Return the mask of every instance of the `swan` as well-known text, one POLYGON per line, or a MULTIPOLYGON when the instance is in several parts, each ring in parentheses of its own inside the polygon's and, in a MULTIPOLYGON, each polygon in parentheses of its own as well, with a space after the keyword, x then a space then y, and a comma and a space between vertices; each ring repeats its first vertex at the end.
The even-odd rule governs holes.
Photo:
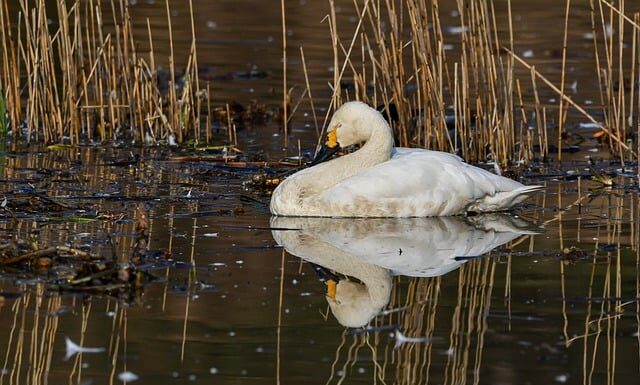
POLYGON ((310 167, 297 172, 283 181, 273 192, 270 204, 271 214, 283 216, 324 217, 424 217, 457 215, 469 212, 490 212, 507 210, 523 200, 543 186, 527 186, 515 181, 467 164, 459 157, 450 153, 410 148, 394 148, 392 129, 380 113, 364 103, 355 101, 343 104, 334 114, 328 126, 327 141, 310 167), (364 142, 361 148, 354 152, 323 163, 339 149, 364 142))
POLYGON ((365 326, 386 307, 390 299, 393 283, 393 276, 432 277, 440 276, 458 268, 469 259, 478 257, 505 243, 525 234, 538 234, 539 230, 524 220, 503 214, 487 214, 472 217, 414 218, 346 218, 272 217, 270 223, 275 241, 289 253, 310 262, 351 278, 338 279, 336 274, 328 274, 326 299, 334 316, 341 325, 352 328, 365 326))

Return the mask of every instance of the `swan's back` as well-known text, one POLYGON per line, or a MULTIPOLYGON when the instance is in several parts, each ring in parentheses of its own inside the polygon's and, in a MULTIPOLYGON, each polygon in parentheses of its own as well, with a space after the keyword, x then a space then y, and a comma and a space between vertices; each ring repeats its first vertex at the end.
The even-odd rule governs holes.
POLYGON ((333 207, 342 208, 340 216, 398 217, 410 217, 455 215, 468 210, 487 197, 491 197, 502 192, 508 192, 525 187, 518 182, 491 173, 485 170, 464 163, 461 158, 449 153, 417 149, 395 148, 390 160, 365 170, 356 175, 341 182, 322 194, 320 198, 332 203, 333 207))

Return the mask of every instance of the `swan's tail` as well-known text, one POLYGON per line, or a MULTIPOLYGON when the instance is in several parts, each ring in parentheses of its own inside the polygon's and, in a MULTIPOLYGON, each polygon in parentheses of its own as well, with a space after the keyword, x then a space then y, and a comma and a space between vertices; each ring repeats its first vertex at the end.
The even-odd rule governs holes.
POLYGON ((476 202, 473 205, 469 207, 468 211, 485 212, 491 212, 508 210, 515 205, 524 201, 531 195, 544 189, 544 186, 532 185, 534 186, 524 186, 508 191, 499 192, 492 196, 488 196, 483 199, 476 202))

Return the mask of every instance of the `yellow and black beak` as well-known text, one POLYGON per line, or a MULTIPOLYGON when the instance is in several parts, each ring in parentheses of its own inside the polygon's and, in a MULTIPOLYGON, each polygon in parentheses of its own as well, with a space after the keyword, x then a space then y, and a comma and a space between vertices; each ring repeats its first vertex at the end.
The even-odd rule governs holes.
POLYGON ((327 285, 327 297, 335 301, 336 299, 337 282, 333 279, 325 280, 325 284, 327 285))
POLYGON ((313 166, 323 162, 330 158, 335 153, 341 149, 337 141, 337 130, 334 129, 327 134, 327 140, 321 147, 317 154, 313 160, 310 164, 310 166, 313 166))
POLYGON ((336 295, 337 285, 340 280, 340 278, 330 270, 320 265, 313 263, 311 263, 312 266, 317 275, 322 279, 327 287, 327 292, 326 296, 331 299, 335 301, 336 295))

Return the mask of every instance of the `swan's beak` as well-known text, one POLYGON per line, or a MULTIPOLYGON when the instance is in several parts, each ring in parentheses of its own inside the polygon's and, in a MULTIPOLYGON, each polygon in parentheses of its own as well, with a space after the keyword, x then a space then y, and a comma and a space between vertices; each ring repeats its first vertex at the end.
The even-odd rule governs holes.
POLYGON ((325 280, 325 284, 327 285, 327 297, 335 301, 336 295, 337 282, 333 279, 325 280))
POLYGON ((322 146, 313 160, 310 164, 310 166, 313 166, 323 162, 330 158, 335 153, 341 149, 337 141, 337 131, 335 129, 328 133, 326 142, 322 146))

